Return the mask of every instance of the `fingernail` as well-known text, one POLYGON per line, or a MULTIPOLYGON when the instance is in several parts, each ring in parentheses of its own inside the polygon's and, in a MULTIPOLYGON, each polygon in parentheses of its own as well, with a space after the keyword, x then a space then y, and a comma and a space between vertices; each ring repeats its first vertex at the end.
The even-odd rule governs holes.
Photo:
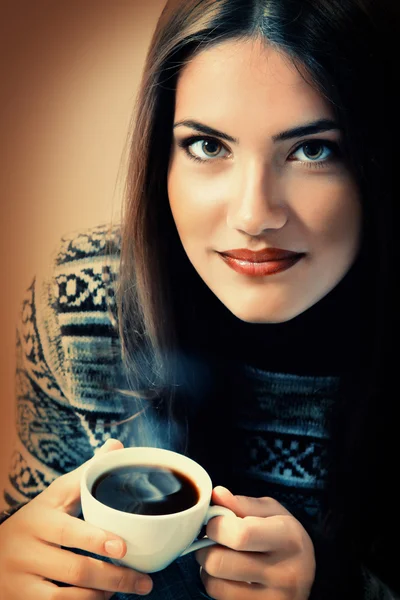
POLYGON ((108 554, 115 557, 121 556, 121 555, 123 551, 123 543, 119 540, 109 540, 105 542, 105 549, 108 554))
POLYGON ((111 440, 106 440, 102 445, 95 449, 94 453, 95 455, 100 452, 101 453, 102 453, 108 448, 109 442, 111 440))
POLYGON ((108 448, 112 446, 114 446, 114 450, 115 449, 123 448, 124 447, 121 441, 115 438, 110 438, 105 442, 106 443, 102 446, 108 448))
POLYGON ((135 591, 139 594, 147 594, 151 591, 152 587, 152 581, 150 578, 146 577, 140 577, 136 582, 135 587, 135 591))
POLYGON ((214 491, 218 493, 228 493, 231 497, 232 495, 232 493, 226 487, 222 486, 219 485, 214 488, 214 491))

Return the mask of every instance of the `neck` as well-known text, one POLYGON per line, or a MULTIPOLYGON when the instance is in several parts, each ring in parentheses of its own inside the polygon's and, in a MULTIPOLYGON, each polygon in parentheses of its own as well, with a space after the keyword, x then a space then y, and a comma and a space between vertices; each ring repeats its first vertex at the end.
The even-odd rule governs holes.
POLYGON ((220 340, 224 355, 235 360, 243 361, 256 367, 270 371, 314 375, 339 375, 346 371, 351 371, 363 363, 363 351, 366 347, 366 329, 370 326, 371 315, 366 306, 362 270, 356 264, 332 291, 311 308, 289 321, 277 324, 251 324, 241 321, 235 317, 224 307, 219 317, 222 326, 218 327, 220 340))

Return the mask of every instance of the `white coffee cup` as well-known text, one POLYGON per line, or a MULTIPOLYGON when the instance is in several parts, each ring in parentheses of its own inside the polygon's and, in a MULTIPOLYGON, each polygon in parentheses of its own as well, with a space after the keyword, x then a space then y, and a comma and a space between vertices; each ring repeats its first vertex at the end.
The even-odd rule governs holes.
POLYGON ((127 551, 124 557, 113 562, 144 572, 151 573, 164 569, 178 557, 215 543, 207 537, 195 541, 203 525, 215 516, 234 515, 229 509, 219 506, 210 506, 212 490, 212 483, 207 471, 192 459, 178 453, 163 449, 148 447, 130 447, 121 449, 93 458, 86 468, 81 480, 81 500, 82 510, 85 521, 119 536, 126 541, 127 551), (94 497, 91 492, 94 483, 100 476, 114 468, 134 465, 149 465, 170 468, 187 476, 197 488, 199 497, 197 503, 188 509, 176 513, 159 515, 148 515, 134 514, 117 510, 104 504, 94 497))

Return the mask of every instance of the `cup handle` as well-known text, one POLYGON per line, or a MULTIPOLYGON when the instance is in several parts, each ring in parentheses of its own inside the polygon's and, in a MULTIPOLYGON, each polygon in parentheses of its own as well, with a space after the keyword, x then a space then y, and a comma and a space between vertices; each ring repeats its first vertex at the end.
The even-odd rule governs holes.
MULTIPOLYGON (((214 505, 209 507, 204 520, 203 525, 207 524, 211 518, 218 516, 236 516, 234 512, 227 508, 218 505, 214 505)), ((191 552, 199 550, 201 548, 208 547, 217 543, 206 536, 201 539, 194 542, 182 552, 180 556, 183 556, 191 552)))

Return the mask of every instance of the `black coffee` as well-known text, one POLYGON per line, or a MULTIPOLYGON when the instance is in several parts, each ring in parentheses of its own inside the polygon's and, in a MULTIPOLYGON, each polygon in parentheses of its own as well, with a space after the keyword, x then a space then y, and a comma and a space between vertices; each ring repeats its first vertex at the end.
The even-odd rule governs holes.
POLYGON ((119 467, 102 474, 94 483, 92 489, 92 495, 102 503, 112 508, 125 512, 143 515, 160 515, 177 513, 193 506, 198 502, 199 494, 197 486, 186 476, 178 471, 162 467, 145 465, 119 467))

